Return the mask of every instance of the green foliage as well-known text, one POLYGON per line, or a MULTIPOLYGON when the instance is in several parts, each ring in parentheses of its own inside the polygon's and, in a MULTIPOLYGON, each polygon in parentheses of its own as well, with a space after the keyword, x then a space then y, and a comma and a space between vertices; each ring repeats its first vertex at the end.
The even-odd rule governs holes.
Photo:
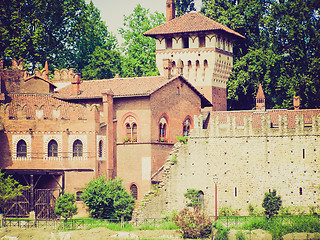
POLYGON ((184 14, 189 12, 194 11, 196 10, 194 4, 195 6, 194 0, 175 0, 175 3, 176 17, 178 17, 184 14))
POLYGON ((282 204, 282 202, 281 197, 276 195, 276 190, 273 190, 273 191, 269 193, 265 193, 265 195, 263 201, 262 206, 265 210, 265 215, 269 218, 277 214, 278 214, 280 208, 282 204))
POLYGON ((66 222, 69 218, 72 218, 77 212, 77 207, 75 204, 76 198, 74 194, 66 193, 64 193, 64 194, 58 197, 56 201, 55 210, 55 214, 64 218, 66 222))
POLYGON ((248 209, 249 215, 256 216, 264 216, 264 209, 262 208, 257 207, 259 206, 254 206, 251 204, 249 204, 248 209))
POLYGON ((85 66, 82 72, 83 79, 91 80, 92 79, 106 79, 113 78, 116 74, 120 74, 121 72, 121 56, 119 51, 114 50, 110 50, 97 46, 95 50, 90 56, 89 64, 85 66))
POLYGON ((188 136, 177 136, 176 138, 178 141, 183 143, 186 144, 188 139, 188 136))
POLYGON ((122 65, 123 73, 123 77, 130 77, 153 76, 158 75, 158 70, 156 66, 155 55, 155 40, 151 38, 143 36, 144 32, 161 24, 165 21, 164 15, 157 12, 150 14, 149 10, 142 8, 139 3, 137 6, 129 16, 125 16, 124 21, 124 27, 119 29, 119 33, 123 36, 122 37, 125 41, 122 45, 122 52, 124 56, 122 65))
POLYGON ((318 205, 316 206, 309 206, 309 214, 314 215, 320 215, 320 206, 318 205))
POLYGON ((178 215, 174 217, 175 224, 179 227, 182 234, 183 238, 204 238, 210 236, 212 228, 211 229, 212 221, 202 212, 201 212, 200 208, 196 207, 193 211, 187 208, 185 208, 177 214, 178 215))
POLYGON ((241 231, 237 231, 235 235, 236 239, 237 240, 245 240, 245 234, 241 231))
POLYGON ((173 155, 170 161, 173 163, 176 163, 177 161, 177 156, 175 155, 173 155))
POLYGON ((120 219, 122 215, 126 219, 130 219, 133 210, 135 206, 135 202, 132 196, 126 191, 122 185, 122 180, 118 179, 109 179, 105 182, 105 177, 100 177, 96 180, 91 180, 83 190, 83 194, 81 196, 84 202, 89 208, 91 216, 95 218, 112 219, 120 219))
POLYGON ((228 239, 228 235, 229 231, 227 227, 226 229, 222 224, 218 222, 214 222, 212 226, 214 228, 217 230, 216 234, 214 235, 214 239, 217 240, 226 240, 228 239))
POLYGON ((200 191, 195 189, 189 189, 188 188, 187 193, 184 194, 184 197, 188 199, 191 202, 187 203, 187 207, 193 207, 193 208, 197 207, 201 205, 201 202, 199 200, 200 195, 200 191))
POLYGON ((234 56, 235 60, 234 67, 228 82, 228 107, 232 109, 252 109, 255 105, 255 95, 260 82, 263 87, 266 98, 267 108, 292 108, 292 96, 301 96, 301 106, 305 108, 318 108, 320 104, 320 97, 316 94, 320 89, 319 73, 320 69, 320 43, 319 4, 311 0, 272 1, 264 0, 204 0, 202 11, 205 15, 227 26, 245 36, 245 40, 238 40, 234 42, 234 56))
POLYGON ((21 185, 20 186, 19 182, 12 178, 12 176, 10 175, 6 177, 5 178, 5 174, 0 170, 0 210, 1 208, 4 212, 6 210, 5 207, 6 203, 17 198, 17 197, 22 195, 22 191, 27 189, 30 187, 21 185))
POLYGON ((218 211, 218 215, 221 216, 231 216, 236 215, 238 214, 238 210, 236 209, 234 209, 230 206, 225 206, 227 207, 223 207, 218 211))

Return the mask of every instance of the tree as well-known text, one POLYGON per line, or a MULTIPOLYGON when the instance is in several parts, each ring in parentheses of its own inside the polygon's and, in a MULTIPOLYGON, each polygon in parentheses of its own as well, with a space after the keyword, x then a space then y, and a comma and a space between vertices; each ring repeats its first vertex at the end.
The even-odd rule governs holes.
POLYGON ((192 208, 198 207, 202 204, 201 203, 199 200, 200 195, 200 191, 198 190, 193 189, 189 189, 188 188, 187 193, 184 194, 184 197, 190 200, 189 204, 188 202, 187 205, 189 207, 194 207, 192 208))
POLYGON ((161 24, 165 21, 164 15, 157 12, 150 14, 149 10, 142 8, 139 3, 136 8, 132 11, 134 12, 127 17, 124 17, 124 27, 119 29, 119 32, 122 36, 125 41, 122 45, 122 52, 124 56, 122 65, 123 73, 124 77, 130 77, 153 76, 158 75, 158 70, 156 66, 155 47, 155 40, 151 38, 143 36, 144 32, 161 24))
POLYGON ((64 193, 64 194, 58 197, 56 201, 55 210, 55 214, 64 218, 65 220, 66 223, 68 219, 73 217, 77 212, 77 207, 75 204, 76 198, 74 194, 68 193, 64 193))
POLYGON ((175 3, 176 17, 178 17, 186 13, 193 11, 195 11, 195 5, 194 0, 175 0, 175 3))
POLYGON ((122 184, 122 180, 118 179, 109 179, 105 182, 105 177, 101 176, 96 180, 91 180, 83 190, 83 194, 81 196, 84 202, 89 208, 91 216, 95 218, 110 219, 120 219, 122 216, 126 219, 130 219, 133 210, 135 206, 135 201, 133 197, 123 188, 122 184))
POLYGON ((90 56, 89 64, 85 66, 82 72, 83 79, 89 80, 94 79, 104 79, 113 78, 116 74, 120 74, 121 72, 121 57, 120 52, 119 52, 115 50, 108 50, 99 46, 95 49, 95 50, 90 56))
POLYGON ((265 210, 265 215, 268 217, 266 218, 270 218, 278 213, 279 210, 282 205, 282 202, 281 197, 276 195, 276 190, 273 190, 273 191, 269 193, 270 192, 265 193, 265 195, 263 201, 262 206, 265 210))
POLYGON ((24 186, 20 184, 18 184, 20 183, 11 177, 13 176, 10 175, 6 177, 5 178, 5 174, 0 170, 0 207, 5 213, 6 209, 6 205, 8 202, 13 200, 22 195, 22 191, 27 189, 29 188, 28 186, 24 186))

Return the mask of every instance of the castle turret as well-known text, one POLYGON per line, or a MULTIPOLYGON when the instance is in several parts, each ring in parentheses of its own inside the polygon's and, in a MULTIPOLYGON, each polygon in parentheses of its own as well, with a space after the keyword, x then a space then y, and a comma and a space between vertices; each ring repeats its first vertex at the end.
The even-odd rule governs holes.
POLYGON ((176 75, 181 74, 207 98, 213 105, 212 110, 216 111, 221 110, 227 110, 227 97, 226 86, 233 64, 233 40, 244 38, 242 35, 210 19, 199 13, 189 13, 174 19, 173 9, 170 8, 175 1, 167 0, 167 22, 159 26, 145 32, 144 35, 149 36, 156 39, 156 62, 160 75, 164 75, 163 59, 170 59, 172 63, 172 75, 176 75))
POLYGON ((260 110, 265 111, 265 97, 262 87, 261 83, 258 88, 257 94, 256 97, 256 110, 260 110))

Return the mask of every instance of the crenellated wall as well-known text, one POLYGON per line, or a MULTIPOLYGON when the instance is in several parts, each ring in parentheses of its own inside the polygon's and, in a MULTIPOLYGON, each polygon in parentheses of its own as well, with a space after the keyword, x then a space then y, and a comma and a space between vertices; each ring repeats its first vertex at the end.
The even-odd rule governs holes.
POLYGON ((320 110, 271 110, 264 112, 247 111, 229 112, 210 112, 209 129, 202 129, 203 123, 202 115, 195 117, 194 129, 188 139, 188 143, 177 148, 168 159, 162 183, 156 193, 151 193, 146 197, 145 206, 134 216, 147 217, 161 217, 161 213, 176 210, 181 210, 186 204, 186 200, 183 195, 188 189, 193 188, 200 190, 204 193, 204 207, 209 215, 214 215, 214 186, 213 177, 218 176, 218 209, 230 206, 241 214, 247 214, 249 204, 261 206, 265 192, 275 189, 282 199, 284 206, 303 206, 306 210, 310 206, 319 205, 320 165, 320 126, 320 110), (177 160, 174 164, 171 160, 173 154, 177 160))

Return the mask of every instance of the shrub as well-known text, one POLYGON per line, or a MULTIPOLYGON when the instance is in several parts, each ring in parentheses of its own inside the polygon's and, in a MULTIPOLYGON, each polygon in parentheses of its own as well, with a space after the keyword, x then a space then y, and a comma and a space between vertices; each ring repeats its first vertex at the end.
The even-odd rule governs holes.
POLYGON ((226 207, 223 207, 219 210, 218 215, 221 216, 231 216, 236 215, 238 214, 238 210, 232 209, 232 207, 230 206, 226 207))
POLYGON ((265 210, 265 215, 269 218, 270 218, 275 215, 279 213, 278 212, 282 204, 282 201, 280 197, 276 195, 276 190, 273 190, 273 191, 269 193, 265 193, 265 197, 264 197, 262 206, 265 210))
POLYGON ((235 235, 236 239, 237 240, 245 240, 245 234, 241 231, 237 231, 235 235))
POLYGON ((255 206, 254 206, 251 204, 250 203, 248 207, 249 215, 254 216, 264 216, 264 209, 260 207, 260 209, 257 205, 255 206))
POLYGON ((83 193, 81 196, 84 202, 88 207, 90 211, 91 216, 95 218, 112 219, 119 219, 123 216, 125 220, 130 219, 133 210, 135 206, 135 202, 131 194, 126 191, 122 185, 122 180, 116 178, 112 180, 110 179, 106 181, 104 177, 101 177, 96 180, 93 180, 88 183, 86 188, 83 189, 83 193))
POLYGON ((65 220, 66 223, 68 219, 73 217, 77 212, 77 207, 75 204, 76 198, 74 194, 66 193, 64 193, 64 194, 58 197, 56 201, 55 210, 55 214, 64 218, 65 220))
POLYGON ((201 205, 201 202, 199 200, 200 195, 199 190, 192 189, 188 189, 187 191, 188 192, 184 194, 184 197, 190 200, 189 204, 188 202, 187 205, 189 207, 197 207, 201 205))
POLYGON ((218 222, 214 222, 213 226, 211 226, 217 230, 217 231, 215 235, 214 234, 214 239, 217 240, 226 240, 228 239, 228 235, 229 231, 227 227, 226 229, 222 224, 218 222))
POLYGON ((179 227, 182 234, 183 238, 204 238, 210 236, 212 228, 212 221, 199 209, 201 208, 196 207, 192 212, 189 208, 185 208, 174 217, 175 224, 179 227))
POLYGON ((183 143, 186 144, 188 139, 188 136, 178 136, 176 137, 178 141, 183 143))

